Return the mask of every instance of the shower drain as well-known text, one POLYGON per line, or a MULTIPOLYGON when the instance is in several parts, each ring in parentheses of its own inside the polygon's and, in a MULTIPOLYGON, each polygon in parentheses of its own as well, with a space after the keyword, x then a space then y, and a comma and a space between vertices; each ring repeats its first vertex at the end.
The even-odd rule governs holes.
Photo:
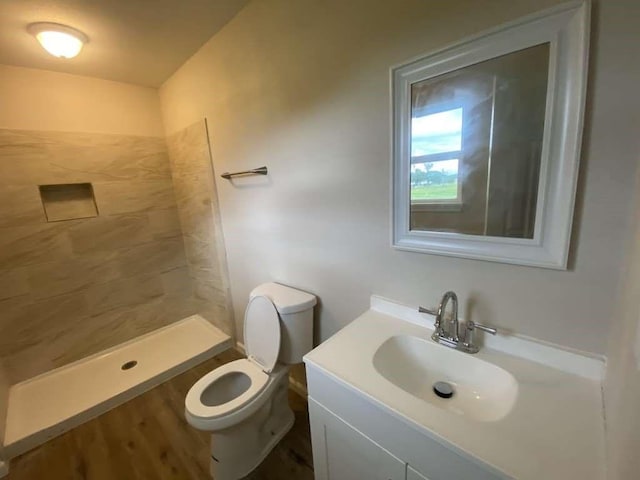
POLYGON ((130 360, 132 361, 128 361, 121 366, 121 370, 128 370, 136 366, 138 362, 135 360, 130 360))

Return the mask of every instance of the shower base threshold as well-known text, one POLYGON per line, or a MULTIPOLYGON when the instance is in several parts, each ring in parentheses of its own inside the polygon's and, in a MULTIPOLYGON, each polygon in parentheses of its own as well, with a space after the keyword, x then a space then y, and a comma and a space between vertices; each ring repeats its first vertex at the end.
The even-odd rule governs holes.
POLYGON ((175 323, 93 355, 14 385, 10 389, 4 445, 4 458, 13 458, 131 399, 210 358, 232 347, 231 338, 197 314, 175 323))

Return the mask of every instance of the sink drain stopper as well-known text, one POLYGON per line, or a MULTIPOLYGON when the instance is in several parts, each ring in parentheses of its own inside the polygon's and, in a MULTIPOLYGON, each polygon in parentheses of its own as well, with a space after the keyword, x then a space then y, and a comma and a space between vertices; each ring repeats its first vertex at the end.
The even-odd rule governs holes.
POLYGON ((433 390, 436 395, 442 398, 448 399, 452 397, 454 393, 454 389, 452 385, 447 382, 440 381, 433 384, 433 390))

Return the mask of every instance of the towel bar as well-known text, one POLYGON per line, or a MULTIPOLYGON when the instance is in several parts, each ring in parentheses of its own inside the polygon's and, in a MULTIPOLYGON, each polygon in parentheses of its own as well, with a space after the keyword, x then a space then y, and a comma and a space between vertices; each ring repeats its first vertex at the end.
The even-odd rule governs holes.
POLYGON ((248 175, 254 174, 263 175, 267 175, 268 171, 267 166, 263 166, 258 168, 250 170, 243 171, 230 173, 228 172, 221 174, 221 178, 230 179, 235 176, 248 175))

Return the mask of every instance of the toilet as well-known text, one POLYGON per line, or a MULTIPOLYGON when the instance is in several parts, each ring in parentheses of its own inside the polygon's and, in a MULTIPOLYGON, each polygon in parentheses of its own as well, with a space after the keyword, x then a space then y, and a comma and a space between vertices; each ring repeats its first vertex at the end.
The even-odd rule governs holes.
POLYGON ((257 287, 251 292, 244 319, 244 334, 246 358, 234 361, 219 367, 205 375, 190 388, 185 401, 185 415, 189 424, 198 429, 211 432, 211 475, 217 480, 237 480, 247 475, 257 467, 294 424, 294 415, 288 403, 288 380, 289 366, 302 362, 302 357, 312 349, 313 333, 313 309, 317 301, 314 295, 277 283, 266 283, 257 287))

